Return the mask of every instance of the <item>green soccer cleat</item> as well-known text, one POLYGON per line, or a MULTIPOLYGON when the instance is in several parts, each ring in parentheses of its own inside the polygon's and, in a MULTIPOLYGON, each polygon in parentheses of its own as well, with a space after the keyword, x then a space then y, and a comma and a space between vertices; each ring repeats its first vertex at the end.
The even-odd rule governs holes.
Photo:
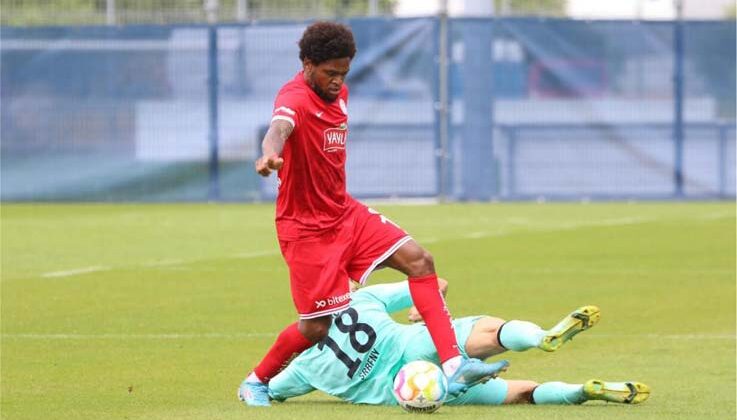
POLYGON ((583 387, 584 395, 590 400, 603 400, 609 402, 628 404, 638 404, 648 399, 650 395, 650 388, 645 384, 637 382, 607 382, 592 379, 586 382, 583 387))
POLYGON ((600 309, 596 306, 588 305, 579 308, 572 312, 547 332, 538 347, 543 350, 549 352, 555 351, 559 348, 566 342, 570 340, 577 334, 595 325, 600 320, 600 309))

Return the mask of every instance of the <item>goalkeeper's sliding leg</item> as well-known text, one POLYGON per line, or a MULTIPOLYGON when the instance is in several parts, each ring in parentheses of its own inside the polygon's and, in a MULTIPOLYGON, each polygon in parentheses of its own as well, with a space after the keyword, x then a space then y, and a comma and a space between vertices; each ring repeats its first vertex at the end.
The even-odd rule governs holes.
POLYGON ((560 382, 548 382, 540 384, 533 381, 495 379, 483 384, 478 385, 459 397, 447 400, 446 405, 490 405, 513 404, 566 405, 580 404, 594 400, 600 400, 613 403, 632 404, 638 404, 648 399, 650 394, 650 388, 643 383, 634 381, 616 382, 610 382, 593 379, 581 384, 571 384, 560 382))
POLYGON ((485 359, 508 350, 520 352, 533 348, 537 348, 549 352, 555 351, 578 334, 594 326, 600 320, 600 312, 598 306, 588 305, 577 309, 566 316, 552 328, 545 330, 536 324, 528 321, 515 320, 505 321, 499 318, 486 316, 477 320, 465 344, 466 351, 471 358, 485 359))
MULTIPOLYGON (((465 405, 469 404, 484 405, 513 404, 581 404, 587 401, 596 400, 627 404, 637 404, 649 399, 650 388, 643 383, 634 381, 612 382, 593 379, 581 384, 571 384, 560 382, 548 382, 540 384, 533 381, 496 379, 470 389, 467 393, 457 398, 451 398, 445 403, 451 405, 465 405)), ((592 327, 600 320, 600 311, 596 306, 588 305, 576 309, 547 331, 532 322, 517 320, 505 321, 499 318, 486 316, 476 320, 465 342, 465 350, 469 356, 482 360, 509 350, 519 352, 534 348, 549 352, 557 350, 579 333, 592 327)), ((457 329, 464 323, 464 319, 460 319, 457 329)))

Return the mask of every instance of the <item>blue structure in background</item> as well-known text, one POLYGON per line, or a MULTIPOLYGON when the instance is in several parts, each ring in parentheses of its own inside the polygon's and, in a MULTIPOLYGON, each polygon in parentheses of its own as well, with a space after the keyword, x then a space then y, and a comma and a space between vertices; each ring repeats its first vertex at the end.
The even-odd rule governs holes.
MULTIPOLYGON (((674 75, 673 79, 674 93, 674 121, 673 125, 674 133, 674 150, 675 154, 674 173, 674 179, 675 193, 676 197, 683 197, 684 191, 683 162, 683 98, 683 55, 684 51, 683 44, 683 22, 679 18, 674 24, 674 75)), ((682 2, 679 2, 677 7, 682 8, 682 2)))
POLYGON ((211 200, 218 200, 220 196, 219 155, 219 79, 217 32, 217 28, 211 25, 208 29, 208 94, 209 100, 208 104, 209 116, 209 135, 208 135, 210 151, 209 156, 209 185, 208 198, 211 200))
MULTIPOLYGON (((359 49, 349 79, 351 89, 348 179, 350 192, 359 197, 445 197, 458 200, 574 199, 733 198, 735 194, 735 22, 641 22, 611 21, 588 22, 557 19, 449 19, 448 58, 439 57, 437 18, 350 20, 359 49), (439 66, 446 61, 449 72, 447 125, 440 124, 439 66), (447 126, 447 150, 440 150, 441 128, 447 126), (440 163, 447 163, 447 178, 441 183, 440 163)), ((262 180, 251 169, 278 88, 299 69, 297 43, 306 22, 275 22, 244 25, 2 28, 1 188, 2 201, 247 201, 274 198, 275 177, 262 180)))
POLYGON ((494 115, 493 108, 494 86, 494 64, 492 54, 494 22, 478 19, 454 20, 451 25, 459 29, 463 45, 463 63, 460 70, 463 83, 463 92, 462 97, 464 118, 460 128, 463 154, 461 169, 462 198, 472 200, 488 200, 497 194, 496 187, 494 149, 494 115))

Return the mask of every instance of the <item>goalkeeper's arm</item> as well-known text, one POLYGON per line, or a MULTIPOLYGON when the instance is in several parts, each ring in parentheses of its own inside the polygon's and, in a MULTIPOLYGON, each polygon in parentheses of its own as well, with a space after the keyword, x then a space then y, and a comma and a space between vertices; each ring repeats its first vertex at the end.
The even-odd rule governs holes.
POLYGON ((269 381, 269 396, 274 400, 279 401, 283 401, 289 398, 297 397, 312 392, 315 388, 310 385, 303 375, 299 373, 295 361, 269 381))

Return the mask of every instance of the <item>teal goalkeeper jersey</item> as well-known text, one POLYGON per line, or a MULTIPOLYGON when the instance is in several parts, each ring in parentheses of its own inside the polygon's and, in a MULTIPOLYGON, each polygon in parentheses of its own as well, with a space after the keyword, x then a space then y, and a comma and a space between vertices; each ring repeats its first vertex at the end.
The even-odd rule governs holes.
POLYGON ((392 378, 405 362, 403 356, 405 349, 416 339, 421 342, 420 336, 427 335, 425 325, 404 325, 395 322, 388 314, 413 306, 407 281, 406 282, 370 286, 353 293, 350 307, 334 317, 332 325, 326 338, 294 359, 289 366, 270 381, 269 386, 272 399, 281 400, 305 394, 316 389, 354 403, 379 404, 396 404, 391 388, 392 378))

